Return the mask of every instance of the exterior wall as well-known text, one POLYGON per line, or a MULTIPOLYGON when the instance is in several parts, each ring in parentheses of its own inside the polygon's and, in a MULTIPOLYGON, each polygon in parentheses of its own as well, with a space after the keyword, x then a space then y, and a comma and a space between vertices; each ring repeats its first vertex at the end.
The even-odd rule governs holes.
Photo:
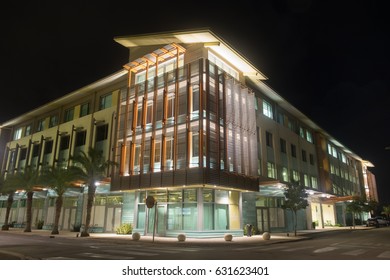
MULTIPOLYGON (((161 61, 156 71, 132 71, 130 66, 128 74, 100 81, 36 111, 5 129, 1 126, 1 143, 2 174, 20 171, 29 164, 37 168, 59 165, 66 166, 71 164, 70 157, 80 151, 86 151, 90 147, 102 148, 105 158, 116 161, 120 166, 107 171, 107 178, 111 178, 111 184, 99 192, 92 210, 91 230, 113 232, 122 223, 132 223, 135 231, 151 235, 155 210, 157 219, 157 230, 159 235, 174 236, 181 231, 193 237, 219 236, 227 232, 240 235, 245 224, 254 224, 259 231, 292 231, 293 223, 291 213, 280 208, 284 200, 283 187, 295 178, 308 188, 310 207, 299 212, 298 229, 310 228, 313 220, 321 227, 335 223, 345 224, 345 207, 330 200, 330 196, 347 197, 369 193, 377 198, 374 175, 367 170, 364 175, 362 160, 334 142, 332 138, 315 126, 277 98, 273 98, 260 87, 251 84, 237 66, 201 43, 190 44, 172 45, 174 65, 169 65, 169 59, 161 61), (160 197, 155 208, 147 210, 144 200, 148 195, 160 197), (85 144, 76 147, 76 134, 82 131, 86 131, 85 144), (188 189, 196 190, 196 197, 189 201, 184 197, 188 189), (69 137, 69 148, 63 150, 62 137, 69 137), (20 128, 22 133, 19 139, 8 141, 20 128), (270 115, 265 116, 264 105, 269 104, 270 115), (336 150, 335 156, 329 153, 329 144, 336 150), (89 103, 89 113, 82 115, 85 109, 85 103, 89 103), (46 151, 50 141, 54 144, 50 153, 46 151), (281 146, 281 139, 286 142, 285 152, 281 146), (180 201, 175 200, 177 193, 181 193, 180 201), (115 195, 121 202, 112 202, 115 195), (73 119, 67 115, 73 109, 73 119), (110 104, 101 108, 105 100, 110 104)), ((76 199, 64 206, 60 219, 60 228, 67 231, 82 225, 85 218, 86 190, 80 194, 70 193, 66 197, 76 199)), ((47 227, 54 221, 54 206, 46 199, 44 204, 34 207, 33 220, 43 218, 47 227)), ((12 209, 11 220, 22 224, 26 218, 22 197, 17 197, 18 207, 12 209)), ((153 52, 161 45, 131 48, 130 62, 153 52)), ((0 208, 0 219, 5 215, 5 208, 0 208)), ((55 199, 56 195, 46 195, 50 199, 55 199)))

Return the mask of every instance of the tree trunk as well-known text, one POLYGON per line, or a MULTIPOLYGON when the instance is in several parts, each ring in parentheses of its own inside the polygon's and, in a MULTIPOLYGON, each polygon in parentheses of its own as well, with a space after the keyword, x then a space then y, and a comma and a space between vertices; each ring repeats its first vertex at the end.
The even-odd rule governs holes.
POLYGON ((9 219, 10 213, 14 199, 13 200, 14 193, 12 192, 8 194, 7 205, 5 219, 3 227, 2 225, 2 230, 9 230, 9 219))
POLYGON ((295 210, 293 211, 294 221, 294 236, 298 235, 297 234, 297 211, 295 210))
POLYGON ((27 194, 27 203, 26 208, 27 206, 26 213, 26 217, 27 219, 25 228, 24 232, 31 232, 32 218, 32 204, 34 192, 32 191, 28 191, 27 194))
POLYGON ((59 232, 58 228, 61 211, 63 203, 63 199, 62 195, 61 195, 57 197, 56 202, 56 208, 54 224, 52 230, 51 234, 59 234, 59 232))
POLYGON ((90 236, 88 231, 90 226, 91 216, 92 209, 95 193, 96 188, 94 184, 94 183, 90 184, 89 183, 88 190, 87 206, 86 213, 86 220, 83 231, 81 232, 80 237, 86 237, 90 236))

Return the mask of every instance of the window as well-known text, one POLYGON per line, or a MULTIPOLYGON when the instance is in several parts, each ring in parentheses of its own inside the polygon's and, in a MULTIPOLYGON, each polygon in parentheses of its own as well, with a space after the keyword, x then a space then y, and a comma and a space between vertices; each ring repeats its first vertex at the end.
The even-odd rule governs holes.
POLYGON ((67 150, 69 147, 69 142, 70 138, 69 135, 65 135, 67 136, 62 136, 60 142, 60 150, 67 150))
POLYGON ((98 142, 106 140, 108 137, 108 124, 104 124, 106 125, 101 125, 97 126, 96 131, 96 142, 98 142))
POLYGON ((27 148, 22 148, 20 151, 19 160, 21 161, 26 159, 27 155, 27 148))
POLYGON ((293 179, 294 181, 299 183, 300 181, 300 176, 298 171, 294 170, 292 171, 293 179))
POLYGON ((100 97, 99 110, 101 110, 111 107, 112 103, 112 94, 110 93, 106 95, 100 97))
POLYGON ((267 162, 267 174, 269 178, 276 178, 275 164, 270 162, 267 162))
POLYGON ((296 157, 296 146, 293 144, 291 144, 291 153, 292 157, 296 157))
POLYGON ((14 131, 14 135, 13 140, 17 140, 21 138, 22 136, 22 128, 19 128, 14 131))
POLYGON ((280 149, 282 153, 286 153, 286 148, 287 150, 286 145, 286 140, 285 140, 281 138, 280 141, 280 149))
POLYGON ((65 109, 64 116, 64 122, 67 122, 73 120, 74 116, 74 108, 70 108, 66 110, 65 109))
POLYGON ((312 154, 309 155, 309 160, 311 165, 314 165, 314 155, 312 154))
POLYGON ((57 125, 58 125, 58 116, 56 115, 54 115, 50 117, 49 124, 49 128, 53 127, 57 125))
POLYGON ((44 152, 45 155, 48 154, 52 153, 53 143, 53 142, 51 139, 50 141, 46 141, 45 143, 44 152))
POLYGON ((271 104, 265 100, 263 100, 263 114, 269 118, 273 119, 273 112, 271 104))
POLYGON ((86 131, 79 131, 76 133, 75 142, 75 147, 79 147, 85 145, 86 141, 86 131))
POLYGON ((305 187, 309 187, 309 178, 307 174, 304 174, 304 185, 305 187))
POLYGON ((307 155, 305 150, 302 150, 302 160, 303 162, 307 162, 307 155))
POLYGON ((31 131, 32 125, 30 124, 26 126, 25 131, 25 136, 31 135, 31 131))
POLYGON ((43 131, 45 128, 45 119, 42 119, 38 121, 37 129, 38 133, 39 131, 43 131))
POLYGON ((311 143, 313 143, 313 137, 311 132, 310 131, 306 131, 306 140, 311 143))
POLYGON ((239 79, 238 72, 236 71, 228 65, 214 55, 210 52, 208 53, 209 59, 209 60, 221 69, 227 73, 232 76, 236 79, 239 79))
POLYGON ((38 157, 40 148, 40 145, 38 144, 34 144, 33 146, 32 153, 32 157, 38 157))
POLYGON ((311 187, 314 189, 318 189, 317 178, 312 176, 311 179, 311 187))
POLYGON ((89 114, 89 103, 85 103, 81 105, 80 108, 80 117, 81 117, 85 116, 89 114))
POLYGON ((271 133, 267 131, 266 132, 266 144, 267 146, 272 148, 273 147, 273 143, 272 145, 273 140, 272 133, 271 133))
POLYGON ((301 127, 299 127, 299 133, 302 138, 305 138, 305 129, 301 127))
POLYGON ((285 167, 283 167, 282 170, 282 177, 283 181, 288 182, 289 180, 288 169, 285 167))

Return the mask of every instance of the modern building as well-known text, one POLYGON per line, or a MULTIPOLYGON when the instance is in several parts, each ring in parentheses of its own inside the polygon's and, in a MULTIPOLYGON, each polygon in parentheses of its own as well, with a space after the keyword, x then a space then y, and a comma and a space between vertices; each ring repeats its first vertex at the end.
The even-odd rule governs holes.
MULTIPOLYGON (((372 164, 362 159, 331 136, 267 85, 265 75, 226 41, 210 30, 187 30, 175 32, 116 37, 115 41, 129 50, 129 62, 115 73, 0 125, 0 141, 1 171, 3 175, 22 171, 27 165, 39 169, 45 166, 68 166, 72 164, 71 156, 92 147, 102 150, 106 158, 117 162, 119 166, 107 169, 107 179, 99 183, 93 209, 91 231, 113 232, 121 224, 130 222, 139 233, 174 237, 183 232, 190 237, 220 236, 225 234, 242 235, 245 224, 252 223, 259 232, 292 231, 291 213, 283 209, 285 186, 294 180, 308 188, 310 207, 299 212, 299 229, 312 228, 312 221, 321 226, 349 223, 344 204, 355 196, 377 198, 374 175, 368 169, 372 164), (154 197, 154 206, 149 208, 146 202, 147 197, 154 197)), ((87 187, 81 186, 67 192, 60 223, 62 230, 70 230, 84 221, 87 187)), ((55 195, 50 189, 34 193, 33 220, 43 219, 47 229, 53 223, 55 195)), ((17 193, 10 220, 19 225, 25 221, 25 192, 17 193)), ((6 196, 1 196, 0 223, 4 220, 6 196)))

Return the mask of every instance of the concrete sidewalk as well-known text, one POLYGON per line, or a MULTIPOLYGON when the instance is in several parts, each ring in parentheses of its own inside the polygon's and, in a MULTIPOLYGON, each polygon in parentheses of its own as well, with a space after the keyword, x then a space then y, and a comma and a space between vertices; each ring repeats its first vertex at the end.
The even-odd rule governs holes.
POLYGON ((351 231, 358 230, 365 230, 372 229, 372 227, 360 226, 356 226, 355 228, 351 227, 326 227, 321 229, 307 230, 302 230, 298 231, 296 236, 292 233, 270 233, 270 239, 268 240, 264 239, 262 235, 253 235, 252 237, 242 236, 238 237, 234 235, 232 241, 225 241, 224 237, 204 238, 188 238, 184 241, 178 241, 178 239, 174 237, 145 236, 141 236, 139 240, 133 240, 131 234, 127 235, 112 233, 90 233, 90 237, 80 237, 78 232, 62 231, 57 235, 53 235, 50 230, 37 230, 33 229, 32 232, 24 232, 24 229, 18 228, 10 228, 9 231, 0 231, 0 237, 1 233, 16 234, 31 235, 46 236, 49 238, 62 238, 93 239, 105 241, 109 241, 115 243, 141 242, 167 243, 171 244, 174 243, 179 244, 194 245, 221 244, 232 244, 269 243, 288 242, 311 238, 312 235, 327 231, 334 231, 347 230, 351 231))

